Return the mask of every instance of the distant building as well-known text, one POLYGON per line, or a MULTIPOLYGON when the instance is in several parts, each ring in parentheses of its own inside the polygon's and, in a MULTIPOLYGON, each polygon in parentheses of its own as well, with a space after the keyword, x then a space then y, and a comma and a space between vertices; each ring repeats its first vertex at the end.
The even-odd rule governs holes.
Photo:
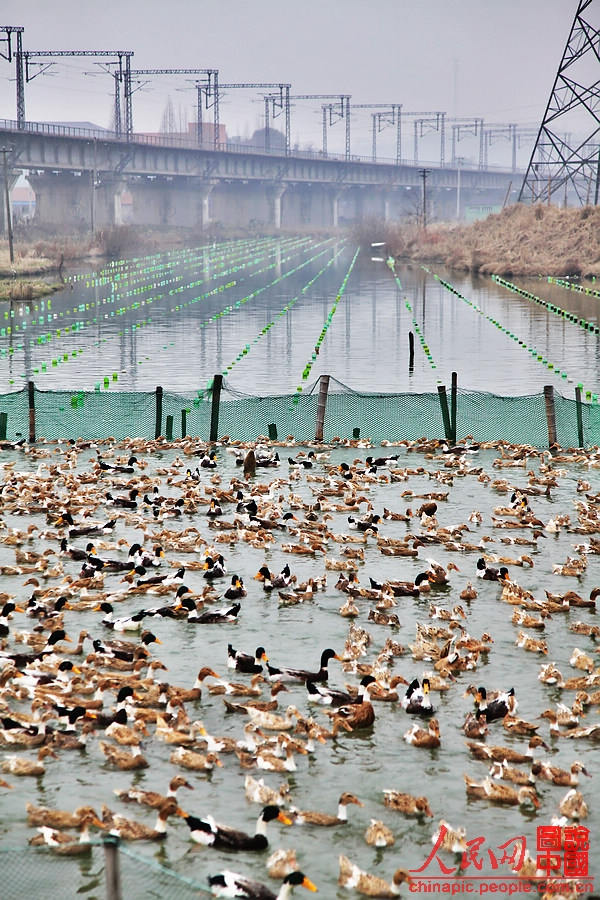
POLYGON ((35 193, 28 184, 22 184, 14 187, 11 191, 11 207, 14 222, 32 219, 35 211, 35 193))
MULTIPOLYGON (((243 138, 239 136, 230 138, 230 143, 234 143, 243 146, 257 150, 265 150, 266 128, 261 128, 254 131, 253 135, 248 138, 243 138)), ((269 128, 268 136, 269 140, 269 148, 271 152, 285 151, 285 134, 279 130, 274 128, 269 128)))

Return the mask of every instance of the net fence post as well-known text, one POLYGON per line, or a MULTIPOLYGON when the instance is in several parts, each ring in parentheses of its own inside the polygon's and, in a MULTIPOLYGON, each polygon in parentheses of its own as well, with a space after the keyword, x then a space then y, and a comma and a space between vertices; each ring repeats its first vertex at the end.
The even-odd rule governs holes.
POLYGON ((437 389, 438 391, 440 402, 442 417, 444 428, 445 436, 448 441, 452 441, 451 434, 451 427, 449 410, 445 385, 438 385, 437 389))
POLYGON ((584 446, 583 421, 582 400, 581 387, 578 385, 575 389, 577 422, 578 440, 578 446, 583 449, 584 446))
POLYGON ((166 440, 170 443, 173 439, 173 427, 174 419, 173 415, 167 415, 166 418, 165 432, 166 440))
POLYGON ((223 374, 215 374, 213 378, 210 431, 209 440, 212 442, 216 441, 218 437, 219 413, 219 407, 223 378, 223 374))
POLYGON ((8 417, 6 412, 0 412, 0 439, 5 440, 7 436, 7 419, 8 417))
POLYGON ((414 370, 414 334, 411 330, 408 335, 409 345, 409 370, 414 370))
POLYGON ((163 388, 157 385, 155 394, 156 396, 156 409, 155 432, 155 440, 161 435, 162 425, 163 397, 163 388))
POLYGON ((558 443, 557 438, 556 419, 555 415, 554 392, 552 385, 547 385, 543 387, 544 396, 546 417, 547 421, 549 448, 552 449, 556 447, 558 443))
POLYGON ((320 378, 316 425, 315 436, 315 440, 322 443, 323 437, 324 421, 326 409, 330 377, 329 375, 321 375, 320 378))
POLYGON ((187 434, 187 411, 184 407, 181 411, 181 438, 185 438, 187 434))
POLYGON ((451 427, 451 440, 455 445, 457 438, 457 373, 452 371, 451 392, 450 421, 451 427))
POLYGON ((28 396, 29 418, 29 443, 34 443, 36 439, 36 427, 35 404, 35 386, 33 381, 28 381, 28 396))
POLYGON ((103 842, 105 861, 106 900, 122 900, 119 863, 119 838, 115 835, 108 835, 103 838, 103 842))

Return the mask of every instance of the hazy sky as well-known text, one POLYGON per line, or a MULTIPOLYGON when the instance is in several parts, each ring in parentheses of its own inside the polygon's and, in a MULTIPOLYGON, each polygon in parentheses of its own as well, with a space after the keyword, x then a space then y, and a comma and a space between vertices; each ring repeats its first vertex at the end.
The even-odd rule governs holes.
MULTIPOLYGON (((446 110, 449 115, 482 116, 489 122, 540 123, 577 6, 574 0, 276 0, 101 0, 2 0, 1 24, 25 26, 23 49, 134 49, 133 67, 218 67, 220 81, 291 82, 294 93, 350 93, 354 103, 402 103, 406 110, 446 110)), ((112 108, 112 80, 108 75, 86 74, 98 69, 91 60, 68 59, 54 67, 51 74, 41 75, 26 87, 26 115, 29 120, 90 120, 108 127, 112 108)), ((139 130, 157 131, 168 95, 180 116, 191 120, 195 97, 193 85, 182 77, 160 77, 134 95, 134 127, 139 130)), ((230 134, 250 133, 262 125, 263 106, 254 92, 229 92, 222 102, 221 117, 230 134)), ((320 105, 301 104, 292 112, 292 140, 321 146, 320 105)), ((15 119, 14 66, 0 58, 0 116, 15 119)), ((369 110, 353 117, 353 152, 369 153, 371 120, 369 110)), ((394 135, 390 128, 380 138, 380 155, 394 155, 394 135)), ((334 151, 343 146, 342 124, 330 131, 329 148, 334 151)), ((477 152, 465 144, 460 153, 477 152)))

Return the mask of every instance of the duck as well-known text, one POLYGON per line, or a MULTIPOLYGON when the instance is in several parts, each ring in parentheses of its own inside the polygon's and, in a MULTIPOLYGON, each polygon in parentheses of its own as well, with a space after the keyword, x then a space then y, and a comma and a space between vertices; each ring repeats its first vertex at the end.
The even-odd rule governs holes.
POLYGON ((501 692, 494 698, 488 701, 486 687, 480 686, 475 693, 475 706, 476 714, 484 713, 487 723, 502 718, 509 714, 513 715, 516 711, 518 704, 514 695, 514 688, 501 692))
POLYGON ((211 815, 203 819, 183 812, 179 813, 187 824, 190 832, 190 837, 194 842, 217 848, 239 851, 260 851, 265 849, 269 846, 266 832, 268 823, 277 820, 286 825, 291 825, 291 819, 275 804, 269 804, 263 808, 257 820, 255 834, 251 835, 235 829, 217 824, 211 815))
POLYGON ((336 707, 363 702, 365 693, 370 685, 374 685, 376 681, 372 675, 365 675, 360 683, 358 694, 354 696, 347 692, 330 688, 326 685, 308 680, 306 683, 308 700, 323 705, 328 705, 336 707))
POLYGON ((222 607, 214 608, 205 612, 198 612, 194 601, 191 597, 187 598, 183 597, 180 601, 181 608, 188 608, 187 622, 191 624, 216 624, 236 622, 239 613, 241 609, 241 603, 234 603, 227 607, 222 607))
POLYGON ((103 602, 93 609, 96 611, 101 611, 105 613, 102 622, 103 625, 113 630, 120 632, 131 632, 140 631, 146 614, 144 609, 130 616, 121 617, 113 619, 114 611, 113 605, 107 602, 103 602))
POLYGON ((431 702, 430 693, 430 678, 424 677, 421 685, 418 679, 415 679, 409 684, 405 694, 401 701, 401 705, 408 713, 428 716, 432 716, 435 712, 431 702))
POLYGON ((145 825, 118 815, 112 815, 110 823, 110 833, 116 835, 123 840, 163 840, 166 836, 168 818, 173 815, 182 815, 183 811, 179 808, 176 797, 170 797, 159 808, 154 828, 149 827, 145 825))
POLYGON ((270 681, 297 682, 305 682, 309 680, 313 682, 328 681, 328 663, 330 659, 334 659, 342 661, 340 656, 331 648, 327 648, 321 653, 320 667, 318 672, 312 672, 309 670, 281 667, 281 668, 272 667, 267 662, 268 677, 270 681))
POLYGON ((473 586, 470 580, 467 585, 459 595, 461 600, 470 601, 476 599, 478 596, 477 590, 473 586))
POLYGON ((305 756, 309 752, 306 748, 294 741, 288 739, 286 735, 282 733, 278 737, 277 742, 280 747, 285 747, 285 755, 283 758, 273 752, 267 747, 262 746, 257 749, 255 759, 256 765, 260 768, 267 771, 288 772, 293 772, 297 770, 294 753, 299 752, 305 756))
POLYGON ((441 743, 439 725, 438 721, 433 717, 429 723, 428 730, 421 729, 416 724, 404 734, 403 739, 408 743, 414 746, 431 749, 439 747, 441 743))
POLYGON ((252 775, 247 774, 244 785, 246 798, 251 802, 260 803, 262 806, 270 804, 282 805, 285 802, 290 790, 290 785, 286 782, 282 783, 278 789, 274 789, 265 784, 263 779, 254 779, 252 775))
POLYGON ((448 563, 446 568, 434 560, 432 559, 427 559, 428 566, 427 575, 430 584, 441 586, 449 584, 449 577, 448 573, 452 570, 459 571, 457 566, 452 562, 448 563))
POLYGON ((520 786, 518 791, 506 785, 498 784, 488 776, 481 782, 476 782, 468 776, 464 775, 467 795, 482 799, 487 799, 492 802, 504 805, 524 805, 529 802, 538 810, 541 805, 534 788, 529 785, 520 786))
POLYGON ((279 715, 268 710, 264 710, 248 705, 246 711, 252 723, 257 727, 262 729, 280 731, 289 731, 294 727, 298 710, 293 706, 288 706, 284 716, 279 715))
POLYGON ((431 810, 428 799, 424 796, 416 797, 409 793, 405 793, 389 789, 384 789, 384 805, 409 816, 424 816, 433 817, 433 813, 431 810))
POLYGON ((298 870, 298 863, 296 855, 296 851, 292 848, 288 849, 280 848, 271 853, 266 862, 266 867, 269 877, 282 880, 291 873, 298 870))
POLYGON ((477 560, 476 569, 476 576, 485 580, 505 582, 503 581, 510 580, 508 568, 504 565, 498 569, 487 565, 486 561, 482 556, 477 560))
POLYGON ((456 828, 441 818, 438 828, 431 837, 431 841, 434 846, 438 846, 442 849, 454 854, 460 854, 467 852, 468 848, 466 842, 466 831, 463 826, 456 828))
POLYGON ((7 755, 2 763, 2 771, 8 773, 19 776, 25 776, 38 777, 44 774, 46 770, 43 760, 46 756, 57 757, 50 746, 43 746, 39 748, 36 761, 14 755, 7 755))
POLYGON ((78 827, 80 832, 78 841, 68 833, 45 826, 39 826, 37 830, 39 834, 29 840, 29 844, 33 846, 45 845, 57 854, 65 856, 85 855, 91 853, 91 847, 89 829, 91 825, 104 829, 104 823, 97 818, 94 811, 90 810, 82 816, 78 827))
POLYGON ((132 788, 123 790, 118 788, 114 790, 115 795, 121 800, 125 802, 133 802, 153 808, 160 808, 168 800, 176 796, 178 790, 181 786, 191 790, 195 788, 182 776, 179 775, 172 778, 169 783, 167 795, 163 795, 154 791, 148 791, 132 788))
POLYGON ((382 821, 372 818, 369 825, 365 831, 364 838, 367 844, 380 848, 394 845, 395 839, 393 833, 382 821))
POLYGON ((117 767, 123 770, 135 770, 148 767, 149 763, 142 754, 139 745, 135 745, 132 753, 120 750, 112 745, 100 740, 99 745, 108 762, 117 767))
POLYGON ((243 580, 240 576, 234 575, 231 579, 230 587, 224 592, 224 598, 231 601, 244 598, 247 594, 247 590, 244 585, 243 580))
POLYGON ((206 754, 202 754, 192 750, 180 746, 170 755, 170 762, 192 771, 210 771, 216 766, 221 768, 223 764, 216 753, 210 752, 206 754))
POLYGON ((339 855, 339 872, 338 883, 343 887, 353 889, 366 896, 382 898, 395 898, 399 896, 402 884, 412 882, 409 872, 404 869, 397 869, 394 873, 391 884, 379 877, 368 873, 362 870, 355 864, 350 861, 347 856, 339 855))
POLYGON ((262 581, 263 590, 268 592, 274 589, 287 588, 295 580, 295 576, 292 576, 290 568, 287 563, 278 575, 273 575, 266 564, 262 566, 254 577, 257 580, 262 581))
POLYGON ((218 578, 224 577, 227 571, 226 568, 225 561, 222 555, 219 555, 215 558, 210 556, 206 557, 203 567, 204 569, 203 577, 206 579, 211 580, 218 578))
POLYGON ((512 763, 522 763, 531 762, 537 749, 541 746, 548 751, 550 748, 539 735, 535 735, 530 739, 526 753, 508 747, 500 746, 492 746, 476 741, 467 741, 466 743, 470 751, 475 758, 485 760, 501 761, 505 760, 512 763))
POLYGON ((138 463, 138 459, 132 455, 129 458, 126 464, 114 464, 108 463, 98 456, 98 464, 101 472, 106 472, 122 474, 131 474, 135 471, 134 466, 138 463))
POLYGON ((26 803, 27 821, 30 826, 39 826, 44 825, 56 829, 77 828, 81 823, 82 819, 89 815, 96 816, 95 810, 89 806, 85 806, 79 807, 73 812, 51 808, 43 806, 36 806, 29 801, 26 803))
POLYGON ((540 777, 557 785, 571 787, 576 787, 579 781, 578 777, 580 773, 588 777, 592 777, 581 761, 575 760, 568 771, 556 766, 553 766, 546 762, 541 762, 541 768, 540 777))
POLYGON ((559 808, 561 815, 565 816, 570 819, 580 820, 588 817, 588 808, 581 792, 572 787, 560 801, 559 808))
POLYGON ((302 825, 307 824, 327 827, 342 824, 347 822, 347 806, 353 804, 362 807, 365 805, 353 794, 348 792, 344 792, 339 797, 337 814, 333 815, 317 811, 297 810, 291 806, 290 811, 290 815, 295 825, 302 825))
POLYGON ((269 662, 264 646, 257 647, 253 656, 234 649, 232 645, 228 643, 228 656, 227 663, 228 667, 249 674, 261 674, 263 671, 263 663, 269 662))
POLYGON ((371 702, 367 700, 360 702, 339 707, 334 711, 327 713, 333 717, 333 736, 337 735, 340 729, 348 731, 356 731, 372 727, 375 720, 375 713, 374 708, 371 702))
POLYGON ((277 894, 272 891, 265 885, 231 871, 226 870, 215 875, 210 875, 208 881, 214 896, 231 898, 238 897, 250 900, 288 900, 292 895, 294 888, 299 886, 313 892, 317 892, 317 887, 302 871, 297 870, 285 875, 282 885, 277 894))

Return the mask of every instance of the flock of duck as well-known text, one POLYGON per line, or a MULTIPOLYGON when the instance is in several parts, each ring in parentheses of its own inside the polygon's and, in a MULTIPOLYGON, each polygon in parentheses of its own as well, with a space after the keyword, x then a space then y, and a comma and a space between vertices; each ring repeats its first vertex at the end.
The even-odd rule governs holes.
MULTIPOLYGON (((317 889, 292 850, 278 850, 267 858, 267 873, 282 882, 277 890, 243 873, 254 855, 268 850, 277 825, 340 828, 359 821, 360 812, 348 817, 348 806, 390 809, 423 825, 444 810, 444 796, 419 796, 387 785, 402 772, 401 745, 376 752, 384 759, 379 798, 363 797, 359 784, 340 784, 337 812, 296 808, 289 783, 267 784, 257 770, 301 777, 300 756, 315 767, 348 734, 373 736, 382 717, 420 755, 422 772, 437 761, 446 733, 464 732, 466 799, 523 809, 539 823, 564 826, 586 820, 589 806, 578 781, 593 774, 578 757, 562 768, 543 757, 567 740, 576 749, 600 738, 600 723, 582 724, 600 703, 600 671, 594 651, 600 628, 592 623, 599 587, 581 594, 571 586, 587 583, 588 564, 600 551, 600 495, 584 477, 578 477, 569 508, 556 515, 552 496, 574 484, 573 470, 591 477, 598 458, 580 451, 556 455, 500 443, 477 447, 468 441, 453 447, 429 439, 405 444, 386 456, 365 455, 369 442, 335 440, 329 449, 295 446, 293 441, 245 447, 225 438, 210 448, 197 440, 47 443, 6 449, 1 486, 0 705, 1 790, 23 793, 22 816, 35 831, 29 842, 65 856, 91 852, 91 834, 115 834, 123 841, 163 841, 181 818, 184 840, 236 854, 235 868, 214 872, 206 855, 201 862, 214 896, 286 899, 298 887, 317 889), (83 796, 74 811, 35 804, 20 778, 51 778, 54 761, 71 753, 87 754, 88 765, 135 773, 131 787, 118 787, 100 808, 83 796), (468 633, 469 619, 482 601, 517 628, 517 650, 545 658, 536 675, 548 692, 548 709, 532 710, 524 668, 491 687, 477 670, 498 655, 491 626, 478 636, 468 633), (188 796, 221 768, 243 775, 246 800, 262 807, 251 832, 218 822, 222 812, 188 796), (219 645, 222 664, 205 664, 172 680, 161 652, 167 633, 173 659, 181 627, 207 636, 206 648, 219 645), (521 583, 542 557, 537 547, 568 534, 572 553, 546 567, 554 579, 571 587, 544 593, 521 583), (244 609, 266 603, 282 616, 278 640, 253 648, 244 642, 244 609), (299 636, 304 609, 336 610, 347 622, 344 646, 318 648, 320 632, 308 625, 299 636), (464 522, 454 524, 451 494, 473 482, 493 500, 493 513, 472 510, 464 522), (572 674, 549 661, 546 633, 560 630, 561 646, 574 642, 568 653, 572 674), (226 735, 210 734, 202 719, 222 700, 226 735), (230 571, 229 561, 245 544, 245 559, 260 558, 256 572, 230 571), (398 640, 405 614, 417 612, 414 641, 405 647, 398 640), (308 646, 314 647, 314 660, 305 669, 288 663, 308 646), (125 814, 127 803, 151 811, 153 822, 125 814), (169 771, 167 793, 160 793, 151 771, 169 771), (494 450, 488 466, 478 465, 477 451, 494 450), (143 772, 154 790, 138 787, 143 772), (286 632, 286 609, 297 615, 286 632), (289 559, 278 572, 273 559, 289 559), (375 507, 384 492, 389 506, 375 507), (27 528, 13 525, 27 515, 27 528)), ((396 869, 389 881, 367 872, 342 853, 337 874, 339 885, 367 896, 395 897, 412 878, 408 868, 396 869)), ((441 817, 431 841, 452 860, 468 859, 468 819, 452 826, 441 817)), ((377 849, 394 845, 395 832, 376 814, 367 825, 364 841, 377 849)), ((535 854, 524 847, 518 876, 541 885, 550 873, 537 868, 535 854)), ((565 884, 562 896, 577 896, 576 886, 565 884)))

